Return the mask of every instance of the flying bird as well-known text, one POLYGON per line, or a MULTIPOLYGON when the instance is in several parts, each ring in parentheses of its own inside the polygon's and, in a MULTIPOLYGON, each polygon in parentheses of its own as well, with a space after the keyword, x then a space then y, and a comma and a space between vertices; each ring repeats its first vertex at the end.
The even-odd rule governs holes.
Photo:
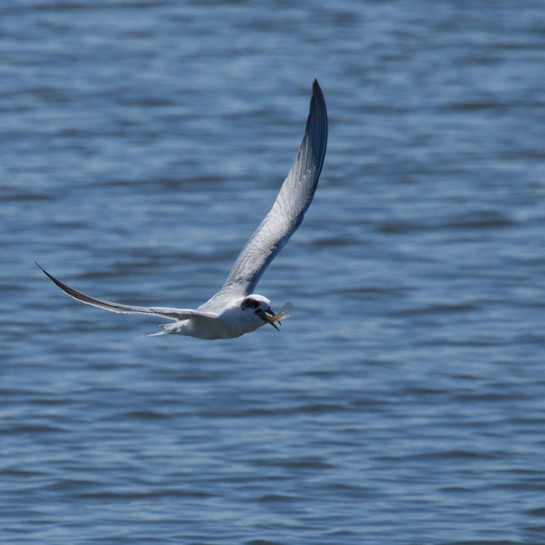
POLYGON ((196 309, 183 309, 164 307, 147 307, 119 304, 94 298, 75 290, 54 277, 37 263, 36 264, 62 291, 80 302, 117 313, 137 313, 158 316, 172 321, 160 326, 164 330, 153 335, 178 334, 204 339, 222 339, 235 338, 255 330, 268 323, 277 329, 281 319, 289 318, 293 307, 288 302, 277 315, 272 309, 268 297, 254 293, 257 283, 268 266, 300 225, 314 195, 322 168, 326 151, 328 126, 326 106, 319 83, 314 80, 309 114, 303 139, 291 169, 281 187, 273 206, 241 251, 220 291, 196 309))

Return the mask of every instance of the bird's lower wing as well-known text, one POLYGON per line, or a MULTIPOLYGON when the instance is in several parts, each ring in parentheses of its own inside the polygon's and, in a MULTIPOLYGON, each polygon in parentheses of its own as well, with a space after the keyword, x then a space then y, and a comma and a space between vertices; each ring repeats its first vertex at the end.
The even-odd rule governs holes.
POLYGON ((191 309, 179 309, 164 307, 145 307, 119 304, 94 298, 75 290, 62 282, 50 274, 37 263, 36 264, 43 273, 64 292, 73 298, 83 303, 87 304, 116 313, 134 313, 154 315, 174 320, 182 320, 194 317, 203 317, 212 318, 215 317, 211 314, 191 309))

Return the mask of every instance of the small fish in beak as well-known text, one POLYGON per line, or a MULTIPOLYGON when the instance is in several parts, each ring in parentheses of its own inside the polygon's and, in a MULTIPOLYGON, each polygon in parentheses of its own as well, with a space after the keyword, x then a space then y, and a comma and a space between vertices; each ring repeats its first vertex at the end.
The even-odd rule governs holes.
POLYGON ((265 310, 260 309, 255 312, 265 321, 271 324, 275 329, 279 330, 277 323, 282 326, 280 320, 285 319, 291 316, 293 309, 293 305, 289 302, 284 305, 279 313, 275 314, 273 310, 269 307, 265 310))

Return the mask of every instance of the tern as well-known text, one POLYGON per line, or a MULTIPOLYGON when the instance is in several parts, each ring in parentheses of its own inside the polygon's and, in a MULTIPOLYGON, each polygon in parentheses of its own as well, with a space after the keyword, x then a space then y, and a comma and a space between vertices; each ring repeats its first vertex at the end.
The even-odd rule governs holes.
POLYGON ((300 225, 315 193, 326 153, 328 125, 325 101, 319 83, 314 80, 309 113, 304 136, 292 167, 282 185, 272 208, 250 238, 238 256, 223 287, 212 297, 196 309, 183 309, 164 307, 147 307, 119 304, 91 297, 73 289, 56 278, 36 263, 46 276, 67 294, 80 302, 116 313, 137 313, 158 316, 172 321, 161 325, 162 331, 152 335, 177 334, 204 339, 230 339, 251 332, 268 323, 277 329, 281 319, 289 317, 292 311, 292 303, 287 303, 277 315, 273 311, 268 297, 254 293, 257 284, 266 269, 300 225))

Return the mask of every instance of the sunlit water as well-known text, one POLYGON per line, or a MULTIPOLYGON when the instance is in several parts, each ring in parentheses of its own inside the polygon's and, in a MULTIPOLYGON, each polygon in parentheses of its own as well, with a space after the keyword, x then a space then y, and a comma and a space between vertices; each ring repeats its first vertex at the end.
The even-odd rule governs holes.
POLYGON ((374 544, 543 544, 545 540, 545 101, 545 22, 542 2, 365 2, 356 0, 284 2, 114 2, 25 0, 0 6, 0 209, 3 235, 0 240, 1 361, 0 374, 0 542, 9 544, 374 544), (296 309, 279 334, 269 326, 236 340, 210 342, 175 336, 149 338, 161 320, 140 316, 120 316, 77 304, 54 287, 33 264, 34 259, 73 286, 98 297, 132 304, 195 307, 220 288, 239 250, 269 208, 299 146, 314 77, 322 84, 330 115, 329 149, 318 191, 303 226, 265 274, 257 290, 272 299, 275 309, 292 300, 296 309))

